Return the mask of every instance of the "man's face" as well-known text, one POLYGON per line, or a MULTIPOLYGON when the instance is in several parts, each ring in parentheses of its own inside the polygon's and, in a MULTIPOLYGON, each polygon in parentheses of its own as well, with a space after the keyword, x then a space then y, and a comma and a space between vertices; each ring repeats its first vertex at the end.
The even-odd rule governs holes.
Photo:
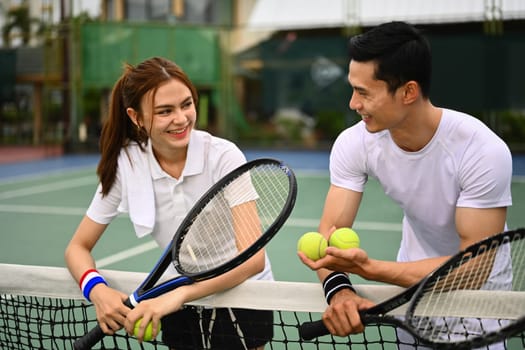
POLYGON ((399 87, 394 94, 389 92, 387 84, 385 81, 375 79, 374 74, 376 67, 375 61, 363 62, 358 62, 352 60, 349 65, 349 69, 348 80, 353 89, 353 92, 349 104, 350 109, 354 110, 361 116, 363 121, 366 125, 367 130, 372 133, 396 127, 405 118, 405 111, 403 107, 402 99, 403 89, 399 87))

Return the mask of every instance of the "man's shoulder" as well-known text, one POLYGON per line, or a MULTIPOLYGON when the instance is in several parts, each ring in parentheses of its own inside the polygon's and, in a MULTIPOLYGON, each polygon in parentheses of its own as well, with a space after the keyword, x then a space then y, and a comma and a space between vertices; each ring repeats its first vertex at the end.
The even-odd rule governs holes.
POLYGON ((338 139, 342 142, 349 142, 356 141, 368 143, 369 142, 373 143, 378 140, 382 139, 389 134, 387 130, 372 133, 367 130, 364 122, 360 121, 344 130, 339 134, 338 139))
POLYGON ((503 140, 487 125, 483 121, 472 115, 452 110, 443 109, 443 114, 442 123, 443 135, 450 140, 458 139, 470 143, 471 145, 489 143, 500 143, 504 144, 503 140))
POLYGON ((447 116, 445 127, 442 133, 441 143, 446 144, 448 150, 455 154, 461 164, 476 166, 498 167, 505 168, 507 163, 511 162, 511 153, 507 144, 489 127, 480 120, 473 116, 463 113, 455 111, 447 111, 447 116))
POLYGON ((490 128, 479 119, 473 115, 462 112, 456 110, 448 109, 443 109, 443 122, 446 126, 449 125, 453 127, 461 127, 471 131, 481 130, 490 131, 490 128))
POLYGON ((366 158, 371 157, 373 158, 394 144, 390 141, 389 131, 385 130, 377 132, 370 132, 367 130, 364 122, 360 121, 354 125, 342 131, 334 143, 331 152, 331 159, 334 163, 338 161, 345 162, 360 162, 358 161, 366 162, 366 158))

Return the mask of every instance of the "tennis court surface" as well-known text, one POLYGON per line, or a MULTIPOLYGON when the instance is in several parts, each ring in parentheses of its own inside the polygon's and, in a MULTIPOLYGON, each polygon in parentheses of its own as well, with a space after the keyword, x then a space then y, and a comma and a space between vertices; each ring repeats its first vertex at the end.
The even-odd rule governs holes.
MULTIPOLYGON (((95 168, 98 157, 93 155, 78 156, 62 156, 23 162, 0 164, 0 218, 3 233, 0 249, 1 276, 2 280, 18 280, 16 288, 24 289, 25 297, 13 296, 1 290, 0 349, 71 349, 71 340, 87 331, 94 323, 93 310, 81 301, 80 292, 65 270, 63 254, 66 245, 90 202, 97 183, 95 168), (40 287, 39 296, 29 296, 36 285, 40 287), (36 317, 41 317, 44 323, 31 323, 36 317)), ((289 220, 267 248, 278 284, 266 289, 246 290, 257 298, 224 295, 219 305, 269 308, 275 310, 275 339, 266 349, 348 349, 351 341, 351 349, 396 349, 393 328, 371 326, 364 334, 347 338, 324 337, 317 341, 303 342, 298 339, 297 325, 306 319, 318 319, 324 306, 316 275, 300 263, 295 253, 297 240, 304 232, 316 229, 328 185, 328 152, 291 152, 249 150, 245 152, 249 159, 265 156, 284 160, 296 172, 299 192, 296 205, 289 220)), ((150 270, 161 252, 150 239, 136 239, 127 217, 116 219, 94 252, 98 268, 114 271, 115 282, 130 290, 134 288, 142 275, 150 270)), ((362 239, 362 246, 372 257, 394 260, 399 242, 402 212, 382 192, 380 186, 372 181, 368 187, 355 227, 362 239)), ((508 228, 525 227, 525 169, 521 158, 516 157, 515 174, 512 189, 514 205, 508 210, 508 228)), ((122 332, 118 338, 112 338, 96 348, 117 349, 166 348, 159 344, 140 345, 122 332)), ((377 300, 394 294, 395 290, 358 279, 354 282, 377 300)), ((525 348, 523 336, 509 340, 508 349, 516 350, 525 348)))

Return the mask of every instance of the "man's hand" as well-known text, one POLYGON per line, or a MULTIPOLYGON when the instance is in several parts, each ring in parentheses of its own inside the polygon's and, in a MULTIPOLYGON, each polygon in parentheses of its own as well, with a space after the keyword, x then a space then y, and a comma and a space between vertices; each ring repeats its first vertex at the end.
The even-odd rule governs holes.
POLYGON ((359 310, 364 310, 376 305, 372 302, 359 296, 349 289, 345 289, 336 293, 332 299, 330 304, 324 313, 322 318, 325 325, 332 335, 345 336, 352 334, 359 333, 364 331, 364 327, 360 320, 359 310))
POLYGON ((318 260, 314 261, 306 257, 304 253, 298 251, 298 255, 301 261, 312 270, 318 270, 324 268, 334 271, 340 271, 359 275, 367 279, 367 269, 370 265, 371 262, 366 252, 359 248, 341 249, 333 247, 327 247, 326 252, 326 256, 318 260))

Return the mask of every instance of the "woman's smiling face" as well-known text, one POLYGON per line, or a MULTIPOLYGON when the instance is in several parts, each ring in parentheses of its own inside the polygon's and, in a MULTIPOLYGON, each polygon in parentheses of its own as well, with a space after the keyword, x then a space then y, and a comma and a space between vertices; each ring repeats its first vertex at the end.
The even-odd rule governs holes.
MULTIPOLYGON (((159 86, 155 93, 151 91, 144 95, 141 102, 142 118, 141 126, 145 128, 147 131, 154 150, 165 150, 186 148, 189 142, 191 131, 194 127, 197 115, 195 103, 190 90, 185 84, 176 79, 172 79, 167 82, 159 86)), ((132 114, 137 112, 132 110, 132 114)))

